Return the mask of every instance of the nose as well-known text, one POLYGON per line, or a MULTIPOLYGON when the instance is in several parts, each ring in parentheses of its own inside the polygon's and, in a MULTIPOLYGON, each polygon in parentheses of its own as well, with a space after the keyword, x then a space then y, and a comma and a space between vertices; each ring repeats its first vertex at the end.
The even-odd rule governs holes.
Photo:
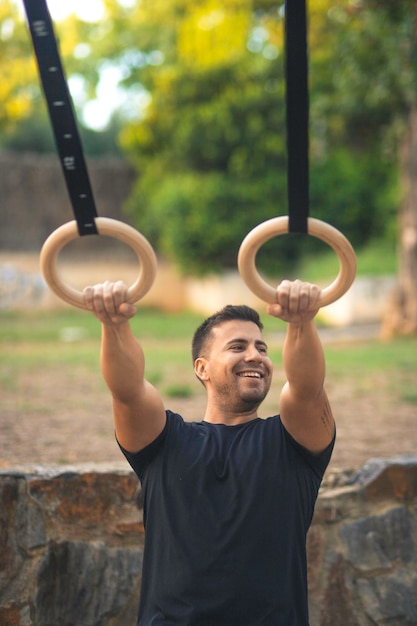
POLYGON ((261 362, 262 360, 262 356, 258 349, 254 344, 250 344, 249 346, 248 344, 245 354, 245 361, 250 362, 261 362))

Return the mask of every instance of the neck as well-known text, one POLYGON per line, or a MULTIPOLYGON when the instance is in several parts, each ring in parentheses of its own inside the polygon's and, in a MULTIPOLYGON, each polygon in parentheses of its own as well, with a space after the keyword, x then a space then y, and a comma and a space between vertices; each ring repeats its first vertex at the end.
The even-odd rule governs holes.
POLYGON ((204 421, 214 424, 235 425, 242 424, 258 418, 257 410, 258 406, 249 408, 251 409, 244 411, 235 412, 220 410, 208 406, 204 417, 204 421))

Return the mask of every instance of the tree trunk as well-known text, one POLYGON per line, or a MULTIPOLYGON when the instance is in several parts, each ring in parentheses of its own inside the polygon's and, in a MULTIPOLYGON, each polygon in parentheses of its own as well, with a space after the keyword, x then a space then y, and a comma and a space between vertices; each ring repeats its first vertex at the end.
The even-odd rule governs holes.
POLYGON ((410 110, 408 126, 401 150, 400 158, 402 197, 399 214, 399 266, 398 285, 390 303, 382 324, 382 336, 386 338, 396 335, 417 335, 417 105, 410 110))

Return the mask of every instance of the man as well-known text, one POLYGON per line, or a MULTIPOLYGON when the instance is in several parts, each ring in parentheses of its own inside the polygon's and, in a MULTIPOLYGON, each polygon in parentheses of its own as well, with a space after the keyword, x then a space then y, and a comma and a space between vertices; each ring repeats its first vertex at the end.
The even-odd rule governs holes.
POLYGON ((319 287, 298 281, 284 281, 277 287, 277 303, 268 306, 268 313, 289 323, 283 348, 283 363, 287 379, 279 399, 280 414, 266 419, 258 418, 258 408, 271 387, 272 367, 258 314, 252 308, 228 306, 204 322, 193 336, 194 372, 207 390, 207 408, 202 422, 187 422, 164 407, 160 394, 145 378, 144 354, 128 322, 136 308, 126 302, 126 286, 119 282, 85 288, 85 304, 103 324, 101 369, 113 397, 116 438, 142 484, 146 535, 138 626, 308 626, 305 538, 312 516, 319 486, 333 449, 335 426, 323 384, 325 372, 324 356, 314 322, 320 293, 319 287))

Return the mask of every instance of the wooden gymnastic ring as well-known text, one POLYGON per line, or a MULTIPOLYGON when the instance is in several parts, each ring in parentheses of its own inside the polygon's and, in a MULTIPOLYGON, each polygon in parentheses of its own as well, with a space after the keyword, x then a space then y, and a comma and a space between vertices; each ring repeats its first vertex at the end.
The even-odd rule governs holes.
MULTIPOLYGON (((132 227, 120 221, 103 217, 99 217, 94 220, 99 234, 109 236, 124 242, 134 250, 140 262, 140 273, 135 283, 128 288, 127 295, 127 301, 132 304, 144 297, 151 287, 156 276, 157 264, 156 256, 152 247, 144 236, 132 227)), ((56 229, 48 238, 41 249, 40 260, 41 271, 46 282, 53 292, 66 302, 81 309, 86 309, 82 292, 64 284, 58 273, 57 266, 57 257, 61 249, 68 243, 79 236, 77 222, 73 220, 56 229)))
MULTIPOLYGON (((276 290, 260 277, 255 264, 256 254, 262 245, 274 237, 289 232, 288 227, 289 223, 288 216, 281 216, 265 221, 250 231, 241 244, 238 256, 238 267, 243 280, 253 293, 266 303, 276 303, 276 290)), ((321 291, 319 302, 320 307, 328 305, 340 298, 352 286, 356 273, 356 257, 352 246, 343 234, 335 228, 323 221, 308 217, 308 234, 313 236, 327 243, 338 255, 340 265, 338 274, 335 280, 321 291)))

